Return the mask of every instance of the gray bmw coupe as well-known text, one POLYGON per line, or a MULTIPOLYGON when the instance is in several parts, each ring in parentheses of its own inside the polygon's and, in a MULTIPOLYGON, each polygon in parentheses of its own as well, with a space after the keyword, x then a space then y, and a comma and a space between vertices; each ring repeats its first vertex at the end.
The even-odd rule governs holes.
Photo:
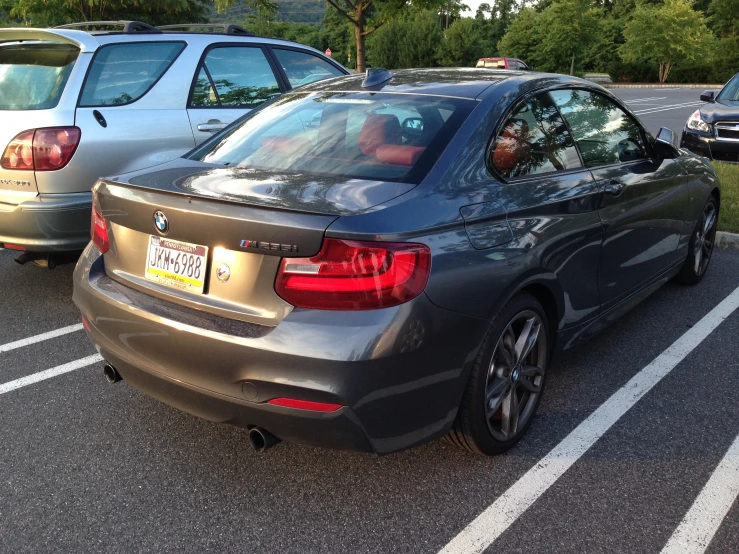
POLYGON ((148 170, 101 180, 94 187, 92 238, 76 269, 74 296, 88 334, 107 363, 104 373, 111 383, 122 379, 160 400, 206 419, 247 427, 252 444, 263 451, 280 440, 387 454, 444 436, 459 446, 487 455, 505 452, 522 437, 537 410, 553 355, 583 341, 670 279, 693 285, 704 276, 711 258, 721 196, 716 175, 703 159, 678 148, 676 135, 664 128, 655 140, 617 99, 594 83, 564 76, 514 71, 429 69, 396 71, 372 70, 365 76, 344 76, 304 86, 252 112, 181 159, 148 170))

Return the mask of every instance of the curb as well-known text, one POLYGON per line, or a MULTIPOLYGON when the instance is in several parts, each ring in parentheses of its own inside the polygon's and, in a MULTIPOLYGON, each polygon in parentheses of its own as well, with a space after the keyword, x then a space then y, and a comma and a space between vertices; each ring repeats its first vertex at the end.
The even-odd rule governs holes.
POLYGON ((598 83, 607 88, 674 88, 697 89, 702 89, 706 90, 715 89, 721 89, 725 85, 717 84, 662 84, 658 83, 648 84, 633 84, 611 83, 598 83))
POLYGON ((726 248, 739 249, 739 234, 735 233, 723 232, 719 231, 716 235, 716 247, 726 248))

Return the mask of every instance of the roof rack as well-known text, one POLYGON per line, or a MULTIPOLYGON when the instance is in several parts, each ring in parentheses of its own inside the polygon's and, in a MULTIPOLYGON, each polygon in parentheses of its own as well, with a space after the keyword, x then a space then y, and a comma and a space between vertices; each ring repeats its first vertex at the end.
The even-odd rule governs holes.
POLYGON ((217 33, 229 35, 255 36, 255 34, 240 26, 228 24, 178 24, 174 25, 170 25, 158 26, 157 29, 169 32, 194 32, 217 33))
POLYGON ((146 23, 137 21, 125 21, 92 21, 68 24, 57 26, 52 28, 59 29, 81 29, 89 27, 109 27, 111 28, 122 27, 122 32, 127 34, 140 33, 161 33, 162 31, 155 27, 146 23))

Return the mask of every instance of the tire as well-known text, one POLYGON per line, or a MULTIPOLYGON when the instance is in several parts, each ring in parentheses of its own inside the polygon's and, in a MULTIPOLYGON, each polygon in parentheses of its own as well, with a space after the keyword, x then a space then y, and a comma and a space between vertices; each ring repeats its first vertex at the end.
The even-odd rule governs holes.
POLYGON ((546 313, 539 301, 529 294, 523 293, 516 296, 507 303, 493 321, 475 361, 457 416, 446 438, 450 442, 460 447, 482 455, 497 455, 509 450, 521 439, 532 421, 540 401, 550 360, 550 333, 546 313), (524 344, 523 337, 529 323, 528 332, 529 345, 524 344))
POLYGON ((675 278, 675 282, 686 285, 694 285, 700 282, 704 276, 708 268, 714 248, 719 212, 717 200, 712 195, 707 202, 692 234, 689 245, 687 257, 680 271, 675 278))

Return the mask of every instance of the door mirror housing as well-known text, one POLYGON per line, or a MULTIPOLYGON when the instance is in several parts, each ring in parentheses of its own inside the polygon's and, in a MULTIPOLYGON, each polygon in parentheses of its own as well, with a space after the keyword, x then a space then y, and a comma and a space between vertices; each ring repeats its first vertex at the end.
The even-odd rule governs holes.
POLYGON ((655 141, 655 145, 658 155, 663 158, 674 158, 678 156, 680 149, 680 145, 679 140, 675 132, 671 129, 666 127, 661 127, 658 133, 655 141))
POLYGON ((714 102, 715 100, 713 91, 704 91, 700 96, 700 100, 704 102, 714 102))

